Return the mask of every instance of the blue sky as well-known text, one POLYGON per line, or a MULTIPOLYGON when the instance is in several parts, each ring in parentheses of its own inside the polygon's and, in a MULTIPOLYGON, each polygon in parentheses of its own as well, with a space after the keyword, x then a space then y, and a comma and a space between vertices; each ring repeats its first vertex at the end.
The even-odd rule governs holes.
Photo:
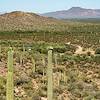
POLYGON ((26 12, 28 11, 37 13, 41 13, 54 11, 63 10, 70 9, 68 8, 79 6, 77 7, 90 8, 95 8, 100 9, 100 0, 0 0, 0 12, 6 12, 17 11, 15 10, 20 11, 26 11, 26 12))

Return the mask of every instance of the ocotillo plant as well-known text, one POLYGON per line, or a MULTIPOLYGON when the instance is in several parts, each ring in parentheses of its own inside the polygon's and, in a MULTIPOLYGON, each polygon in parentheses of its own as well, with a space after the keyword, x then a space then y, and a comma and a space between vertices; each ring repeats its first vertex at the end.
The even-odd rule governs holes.
POLYGON ((48 82, 47 91, 47 96, 48 100, 53 100, 53 71, 52 66, 53 68, 52 59, 52 49, 54 48, 50 47, 48 49, 48 62, 47 75, 48 82))
POLYGON ((13 76, 13 51, 11 47, 10 50, 8 52, 8 60, 7 65, 8 69, 7 78, 7 86, 6 89, 7 87, 6 92, 6 100, 14 100, 14 89, 13 76))

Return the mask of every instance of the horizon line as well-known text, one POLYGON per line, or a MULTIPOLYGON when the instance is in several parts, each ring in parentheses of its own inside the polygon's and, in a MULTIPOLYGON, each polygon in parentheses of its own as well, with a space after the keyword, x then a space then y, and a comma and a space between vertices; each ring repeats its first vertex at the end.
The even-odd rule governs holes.
POLYGON ((43 12, 39 12, 28 10, 12 10, 4 11, 0 11, 0 14, 2 14, 14 12, 18 11, 21 12, 26 12, 38 14, 43 14, 52 12, 63 11, 69 10, 69 9, 77 7, 75 8, 79 8, 88 9, 96 10, 100 10, 100 8, 90 8, 77 6, 73 6, 67 9, 60 9, 51 11, 43 12))

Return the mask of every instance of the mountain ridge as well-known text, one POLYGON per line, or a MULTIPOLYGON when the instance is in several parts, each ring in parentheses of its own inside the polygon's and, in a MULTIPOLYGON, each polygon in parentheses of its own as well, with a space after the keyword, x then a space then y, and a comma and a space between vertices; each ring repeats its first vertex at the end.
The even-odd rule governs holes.
POLYGON ((50 12, 42 14, 41 15, 48 17, 53 17, 54 18, 61 19, 74 18, 100 18, 100 9, 89 9, 78 7, 73 7, 67 10, 64 10, 52 12, 50 12))

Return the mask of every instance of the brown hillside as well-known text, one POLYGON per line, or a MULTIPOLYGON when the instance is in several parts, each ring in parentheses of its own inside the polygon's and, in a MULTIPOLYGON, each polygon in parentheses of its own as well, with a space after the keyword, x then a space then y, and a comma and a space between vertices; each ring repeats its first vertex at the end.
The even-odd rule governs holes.
POLYGON ((52 18, 43 17, 33 13, 27 13, 19 11, 15 11, 15 12, 8 13, 0 15, 0 31, 5 31, 20 30, 28 30, 41 29, 45 27, 45 29, 48 25, 51 26, 49 25, 54 25, 59 23, 61 22, 57 20, 52 18))

